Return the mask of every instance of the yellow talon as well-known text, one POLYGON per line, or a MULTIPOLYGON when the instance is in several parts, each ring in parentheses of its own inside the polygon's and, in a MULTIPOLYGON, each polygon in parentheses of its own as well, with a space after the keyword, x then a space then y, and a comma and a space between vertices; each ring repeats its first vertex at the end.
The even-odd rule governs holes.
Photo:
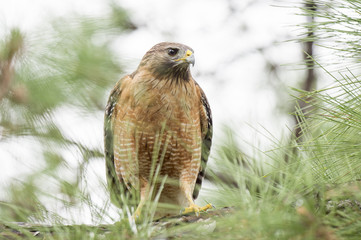
POLYGON ((208 204, 202 207, 196 206, 198 205, 193 204, 190 206, 184 209, 185 210, 181 213, 184 214, 193 213, 193 212, 198 216, 200 212, 204 212, 208 210, 209 209, 213 208, 213 205, 209 203, 208 204))

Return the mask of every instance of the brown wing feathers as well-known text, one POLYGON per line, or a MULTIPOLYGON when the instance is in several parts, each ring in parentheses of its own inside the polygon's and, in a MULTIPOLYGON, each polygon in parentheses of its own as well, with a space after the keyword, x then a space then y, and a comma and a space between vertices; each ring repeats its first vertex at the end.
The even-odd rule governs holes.
POLYGON ((193 197, 195 200, 198 196, 205 173, 206 166, 210 152, 210 150, 212 142, 213 129, 212 116, 210 107, 207 99, 203 91, 196 82, 196 85, 200 92, 201 98, 201 107, 200 111, 201 119, 202 143, 201 160, 201 167, 197 177, 196 184, 193 193, 193 197))
POLYGON ((104 119, 104 142, 106 165, 106 171, 108 188, 110 191, 111 200, 116 206, 120 206, 122 201, 121 200, 121 194, 127 192, 127 189, 123 183, 122 179, 118 179, 115 169, 114 160, 114 144, 113 133, 114 135, 113 121, 116 105, 119 98, 122 92, 120 87, 122 80, 120 80, 115 86, 112 90, 107 103, 106 108, 104 119))

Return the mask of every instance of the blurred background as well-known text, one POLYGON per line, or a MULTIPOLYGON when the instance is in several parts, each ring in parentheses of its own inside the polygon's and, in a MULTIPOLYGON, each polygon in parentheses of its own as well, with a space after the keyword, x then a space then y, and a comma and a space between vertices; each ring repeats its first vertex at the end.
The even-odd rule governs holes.
MULTIPOLYGON (((328 82, 307 67, 307 53, 312 56, 314 48, 311 42, 300 43, 297 39, 312 35, 302 24, 312 21, 312 18, 304 16, 303 7, 308 5, 301 1, 254 0, 205 0, 193 1, 145 0, 93 1, 77 0, 52 1, 42 0, 0 0, 0 188, 1 214, 14 221, 23 221, 79 223, 104 223, 117 218, 118 210, 111 205, 105 187, 105 166, 103 156, 103 114, 108 95, 115 82, 126 74, 134 71, 145 52, 158 42, 171 41, 183 43, 192 47, 195 51, 196 64, 192 69, 193 76, 206 93, 213 113, 214 125, 213 146, 209 165, 217 169, 214 159, 218 151, 229 143, 245 156, 253 156, 260 150, 265 151, 275 148, 279 142, 297 134, 295 127, 297 121, 292 114, 300 103, 291 95, 298 95, 293 88, 309 91, 316 87, 316 76, 320 85, 327 86, 328 82)), ((206 181, 199 200, 213 186, 206 181)), ((314 49, 322 54, 322 50, 314 49)))

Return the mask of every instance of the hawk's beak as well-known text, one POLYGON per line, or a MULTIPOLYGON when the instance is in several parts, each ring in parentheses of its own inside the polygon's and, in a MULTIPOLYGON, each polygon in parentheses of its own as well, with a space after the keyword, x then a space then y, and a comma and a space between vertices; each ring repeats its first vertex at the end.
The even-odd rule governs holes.
POLYGON ((186 62, 193 65, 191 66, 194 66, 195 62, 195 60, 193 52, 189 50, 187 50, 185 55, 183 57, 176 60, 174 61, 181 61, 186 62))
POLYGON ((185 61, 189 63, 190 65, 191 63, 193 67, 195 63, 195 58, 193 52, 189 50, 188 49, 185 55, 185 61))

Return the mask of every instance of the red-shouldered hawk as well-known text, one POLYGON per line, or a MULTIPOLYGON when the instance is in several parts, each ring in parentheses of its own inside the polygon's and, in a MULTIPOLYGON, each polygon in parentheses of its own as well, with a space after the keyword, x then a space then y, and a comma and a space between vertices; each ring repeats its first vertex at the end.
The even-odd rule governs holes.
POLYGON ((160 191, 159 203, 171 204, 185 208, 183 213, 204 211, 212 207, 208 204, 202 208, 194 204, 194 200, 198 196, 211 146, 212 134, 212 122, 211 111, 206 96, 200 87, 192 77, 190 71, 190 64, 194 65, 194 51, 190 47, 178 43, 162 42, 152 47, 143 57, 136 71, 118 81, 111 93, 106 107, 105 118, 105 149, 108 184, 111 192, 112 201, 119 205, 122 200, 120 195, 128 195, 140 194, 140 201, 134 214, 135 218, 140 216, 143 205, 149 200, 154 200, 154 196, 160 191))

